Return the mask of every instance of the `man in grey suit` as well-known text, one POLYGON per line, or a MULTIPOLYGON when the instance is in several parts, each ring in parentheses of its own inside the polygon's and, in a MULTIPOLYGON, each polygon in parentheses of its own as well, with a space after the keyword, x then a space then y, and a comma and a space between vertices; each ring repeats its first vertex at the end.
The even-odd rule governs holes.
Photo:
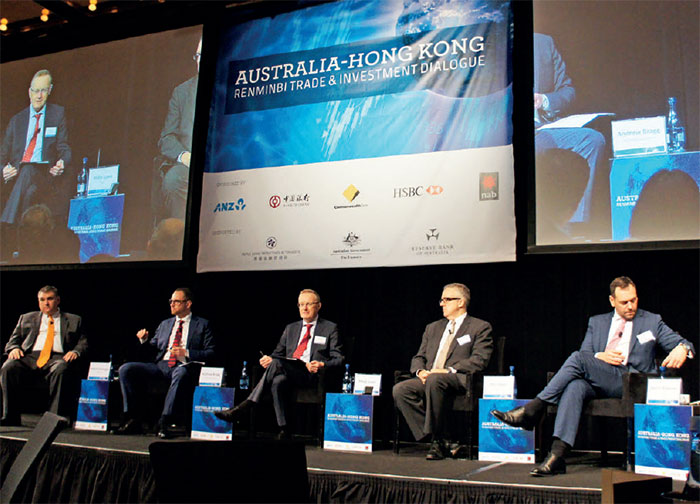
POLYGON ((396 384, 393 389, 393 396, 397 407, 404 417, 416 441, 430 436, 432 443, 426 458, 430 460, 442 460, 449 454, 444 438, 444 405, 447 394, 458 394, 466 391, 467 375, 483 371, 487 367, 493 350, 492 329, 488 322, 468 315, 467 311, 471 293, 465 284, 453 283, 445 286, 440 301, 444 318, 426 326, 418 352, 411 361, 410 371, 416 377, 396 384))
POLYGON ((71 380, 70 373, 84 357, 88 344, 87 338, 82 331, 82 321, 80 316, 59 311, 60 298, 56 287, 44 286, 38 292, 39 311, 22 314, 5 348, 8 358, 0 370, 0 381, 3 397, 3 407, 2 426, 21 425, 21 416, 18 406, 19 398, 30 381, 46 381, 49 387, 50 403, 48 411, 70 417, 77 404, 69 404, 69 392, 78 380, 71 380))
MULTIPOLYGON (((161 204, 163 208, 162 218, 172 217, 181 219, 185 218, 189 179, 189 170, 191 157, 193 125, 194 121, 196 94, 198 81, 198 74, 179 85, 174 89, 168 107, 168 111, 158 144, 161 155, 161 164, 159 172, 161 177, 161 188, 163 200, 161 204)), ((201 38, 193 57, 199 70, 202 43, 201 38)))
POLYGON ((215 413, 218 418, 231 422, 255 404, 259 403, 266 394, 271 393, 277 422, 280 430, 277 438, 282 439, 289 437, 288 425, 285 407, 285 402, 289 387, 309 386, 314 383, 320 368, 335 368, 343 365, 344 357, 336 323, 317 317, 321 307, 321 299, 317 292, 310 289, 305 289, 300 292, 297 305, 302 320, 287 325, 277 346, 271 355, 263 355, 259 362, 265 370, 261 379, 251 392, 248 398, 238 406, 215 413))
POLYGON ((659 315, 638 309, 638 298, 635 284, 629 277, 621 276, 611 281, 609 300, 614 312, 594 316, 590 318, 586 335, 579 351, 572 353, 546 387, 531 401, 525 405, 506 412, 491 411, 495 417, 512 426, 532 430, 549 404, 558 404, 551 450, 542 464, 531 471, 531 476, 549 476, 566 472, 565 456, 574 444, 582 409, 587 401, 594 398, 619 398, 622 394, 622 374, 628 372, 656 373, 655 359, 657 346, 669 353, 660 365, 672 368, 680 368, 688 357, 692 358, 694 349, 691 343, 666 326, 659 315))

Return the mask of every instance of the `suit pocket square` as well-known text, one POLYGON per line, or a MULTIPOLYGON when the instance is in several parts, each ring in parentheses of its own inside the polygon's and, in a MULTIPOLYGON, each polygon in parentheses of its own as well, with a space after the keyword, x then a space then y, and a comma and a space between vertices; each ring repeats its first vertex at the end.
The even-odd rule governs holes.
POLYGON ((649 342, 651 341, 655 341, 656 338, 654 336, 651 331, 648 330, 636 336, 640 344, 644 344, 649 342))

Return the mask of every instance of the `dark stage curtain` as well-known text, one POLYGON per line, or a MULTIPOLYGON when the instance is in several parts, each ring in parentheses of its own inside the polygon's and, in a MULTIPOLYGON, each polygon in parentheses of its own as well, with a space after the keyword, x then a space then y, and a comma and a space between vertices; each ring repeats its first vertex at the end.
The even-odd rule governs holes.
MULTIPOLYGON (((16 496, 16 500, 22 502, 82 503, 127 502, 155 502, 155 484, 149 456, 104 450, 100 451, 53 445, 39 463, 36 470, 31 472, 21 486, 16 496)), ((24 445, 24 441, 18 441, 3 439, 0 445, 0 461, 3 481, 12 463, 24 445)))

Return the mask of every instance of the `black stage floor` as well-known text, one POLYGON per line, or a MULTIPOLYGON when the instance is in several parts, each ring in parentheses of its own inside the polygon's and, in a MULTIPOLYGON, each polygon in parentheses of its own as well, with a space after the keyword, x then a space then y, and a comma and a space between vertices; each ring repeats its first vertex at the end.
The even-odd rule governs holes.
MULTIPOLYGON (((425 457, 428 445, 403 443, 400 455, 395 455, 390 448, 376 449, 372 454, 360 454, 331 452, 307 442, 305 448, 311 500, 317 502, 408 502, 448 502, 601 502, 601 470, 599 454, 577 453, 568 458, 567 474, 549 478, 536 478, 529 476, 530 464, 502 463, 460 460, 426 461, 425 457)), ((84 458, 88 452, 94 460, 90 465, 100 465, 100 460, 116 456, 131 458, 148 471, 149 463, 149 444, 160 440, 152 435, 124 436, 68 429, 60 433, 49 452, 60 450, 64 455, 78 453, 84 458)), ((2 463, 12 460, 32 431, 37 418, 25 418, 25 427, 0 427, 0 441, 2 445, 2 463)), ((103 502, 152 502, 156 500, 152 477, 145 477, 138 490, 120 491, 113 495, 102 492, 100 498, 103 502)), ((97 501, 92 496, 101 494, 93 489, 87 494, 64 494, 52 497, 35 489, 33 495, 44 495, 46 499, 56 501, 97 501)), ((612 455, 608 467, 618 468, 622 461, 622 457, 612 455)), ((183 437, 167 441, 173 443, 186 443, 190 439, 183 437)), ((674 481, 674 491, 680 491, 683 485, 674 481)), ((24 497, 29 500, 42 501, 33 497, 24 497)), ((2 472, 2 478, 6 473, 6 467, 2 472)))

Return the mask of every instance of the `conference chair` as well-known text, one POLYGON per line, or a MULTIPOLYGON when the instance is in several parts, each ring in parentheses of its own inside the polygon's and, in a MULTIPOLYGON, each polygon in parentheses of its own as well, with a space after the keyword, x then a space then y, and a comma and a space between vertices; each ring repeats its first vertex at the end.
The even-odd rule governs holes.
MULTIPOLYGON (((463 394, 456 394, 447 400, 446 408, 463 416, 467 439, 466 444, 469 460, 473 459, 474 433, 476 428, 474 412, 478 412, 478 400, 482 394, 483 388, 483 375, 505 375, 505 353, 506 337, 497 337, 494 342, 494 348, 488 365, 485 371, 481 373, 467 375, 467 391, 463 394)), ((400 454, 400 429, 402 415, 394 403, 394 454, 400 454)), ((395 370, 394 375, 394 384, 414 377, 414 374, 404 370, 395 370)))

